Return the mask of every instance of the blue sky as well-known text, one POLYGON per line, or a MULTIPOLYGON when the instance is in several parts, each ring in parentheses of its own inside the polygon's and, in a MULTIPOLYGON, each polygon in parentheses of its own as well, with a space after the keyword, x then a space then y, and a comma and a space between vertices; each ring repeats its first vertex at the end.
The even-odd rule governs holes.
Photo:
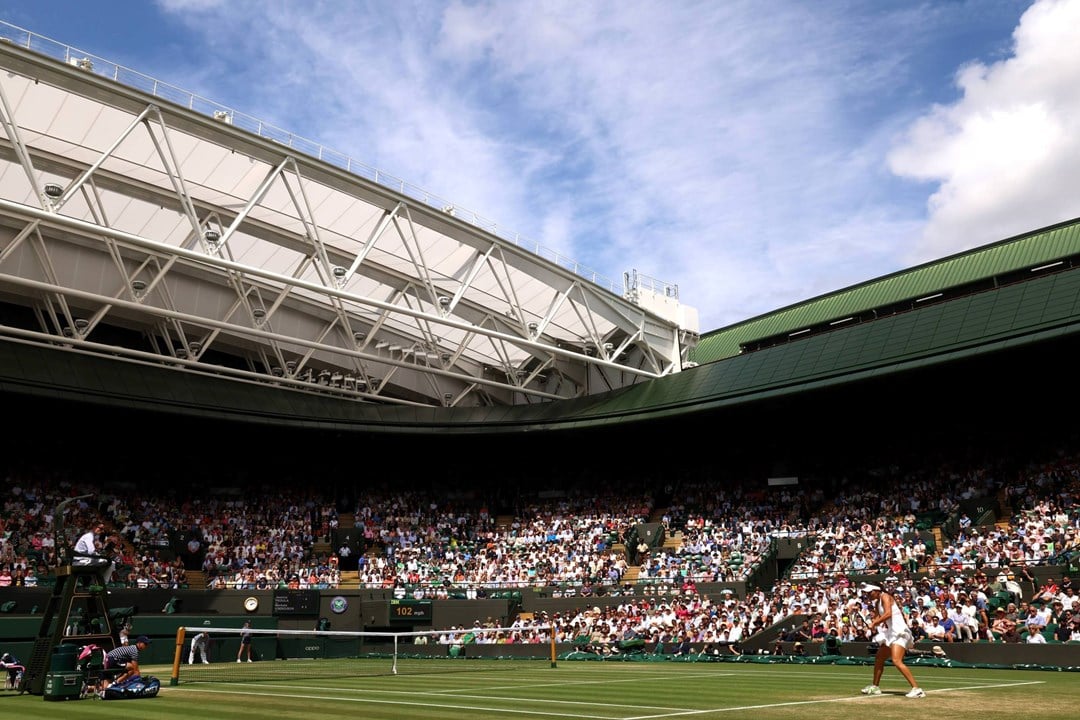
POLYGON ((102 3, 8 0, 0 10, 0 19, 154 77, 298 134, 411 183, 614 280, 631 270, 678 285, 682 303, 697 308, 703 332, 936 258, 1080 216, 1080 82, 1080 0, 941 0, 926 3, 895 0, 663 0, 440 1, 112 0, 102 3))

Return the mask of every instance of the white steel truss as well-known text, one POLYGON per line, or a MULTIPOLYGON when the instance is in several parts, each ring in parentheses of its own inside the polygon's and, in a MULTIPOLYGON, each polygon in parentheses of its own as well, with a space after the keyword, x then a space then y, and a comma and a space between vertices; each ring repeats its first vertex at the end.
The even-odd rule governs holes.
POLYGON ((146 363, 370 401, 427 406, 518 404, 582 397, 678 371, 686 352, 684 333, 675 325, 564 268, 425 203, 262 136, 11 43, 0 44, 0 301, 27 310, 27 322, 0 322, 0 337, 146 363))

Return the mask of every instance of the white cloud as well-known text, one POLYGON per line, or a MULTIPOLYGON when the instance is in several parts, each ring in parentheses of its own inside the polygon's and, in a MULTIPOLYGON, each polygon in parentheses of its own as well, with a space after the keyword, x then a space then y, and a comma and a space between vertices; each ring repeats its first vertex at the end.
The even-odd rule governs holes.
POLYGON ((898 175, 939 185, 928 201, 929 219, 910 257, 911 263, 924 261, 1077 217, 1080 205, 1076 192, 1080 151, 1080 91, 1075 80, 1080 73, 1080 43, 1076 43, 1076 28, 1080 26, 1080 3, 1073 0, 1044 0, 1031 5, 1016 28, 1011 56, 992 64, 974 63, 957 72, 956 85, 962 95, 952 104, 936 107, 912 125, 905 139, 890 156, 890 166, 898 175))
POLYGON ((994 4, 853 4, 844 0, 771 3, 767 14, 757 2, 509 2, 326 2, 161 0, 162 7, 213 50, 186 59, 198 92, 310 138, 430 192, 616 281, 630 269, 679 285, 682 301, 698 308, 705 331, 959 249, 958 243, 983 243, 1069 216, 1069 157, 1075 133, 1076 55, 1066 47, 1077 3, 1037 3, 1016 29, 1016 56, 990 65, 971 64, 956 76, 961 99, 932 107, 960 63, 980 56, 947 57, 960 36, 993 15, 1003 41, 1015 24, 1015 0, 994 4), (1041 212, 1017 212, 1019 204, 1037 199, 1041 212))

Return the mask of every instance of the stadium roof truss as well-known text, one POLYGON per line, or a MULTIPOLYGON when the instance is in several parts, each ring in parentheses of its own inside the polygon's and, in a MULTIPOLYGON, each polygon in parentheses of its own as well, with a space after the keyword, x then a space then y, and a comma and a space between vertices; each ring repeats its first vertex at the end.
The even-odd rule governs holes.
POLYGON ((291 148, 290 141, 235 126, 226 114, 194 110, 194 96, 172 99, 156 88, 150 93, 102 75, 80 61, 65 62, 5 41, 0 50, 0 300, 23 310, 23 321, 0 316, 0 337, 89 354, 372 402, 427 406, 500 406, 585 397, 678 372, 687 353, 687 336, 677 325, 543 257, 455 216, 454 212, 351 173, 328 159, 291 148))

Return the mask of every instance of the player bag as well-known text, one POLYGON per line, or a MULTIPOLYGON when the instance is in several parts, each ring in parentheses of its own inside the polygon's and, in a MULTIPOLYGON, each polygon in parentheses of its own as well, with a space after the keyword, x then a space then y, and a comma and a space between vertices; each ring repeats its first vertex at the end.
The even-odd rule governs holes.
POLYGON ((120 683, 115 683, 104 690, 102 698, 107 700, 152 698, 156 696, 160 689, 160 681, 154 676, 141 676, 128 679, 120 683))

